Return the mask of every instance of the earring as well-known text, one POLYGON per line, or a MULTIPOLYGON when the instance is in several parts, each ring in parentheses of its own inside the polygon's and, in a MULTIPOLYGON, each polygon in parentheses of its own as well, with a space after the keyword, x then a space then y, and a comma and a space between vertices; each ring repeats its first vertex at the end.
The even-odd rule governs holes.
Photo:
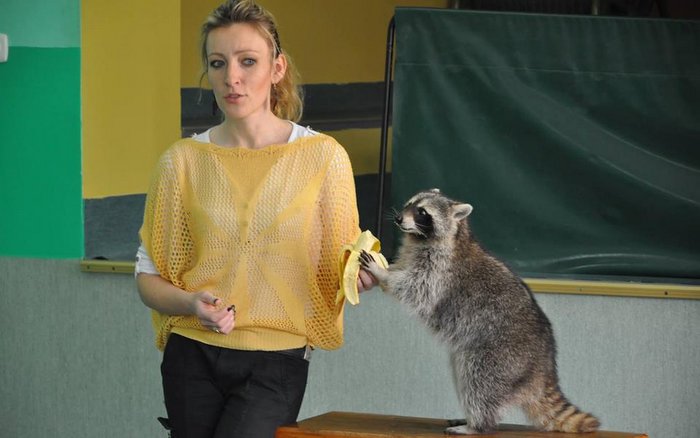
POLYGON ((272 85, 272 90, 270 98, 272 106, 272 109, 273 113, 276 113, 278 104, 278 100, 277 85, 278 84, 274 83, 272 85))

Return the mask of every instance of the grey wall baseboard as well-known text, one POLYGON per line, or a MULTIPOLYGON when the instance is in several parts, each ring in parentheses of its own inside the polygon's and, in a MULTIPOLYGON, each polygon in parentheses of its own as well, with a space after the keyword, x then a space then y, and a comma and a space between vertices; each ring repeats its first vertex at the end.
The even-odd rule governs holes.
POLYGON ((138 194, 134 195, 116 196, 97 199, 84 199, 84 208, 85 258, 92 260, 125 260, 132 261, 139 245, 138 231, 142 223, 144 210, 145 194, 138 194))

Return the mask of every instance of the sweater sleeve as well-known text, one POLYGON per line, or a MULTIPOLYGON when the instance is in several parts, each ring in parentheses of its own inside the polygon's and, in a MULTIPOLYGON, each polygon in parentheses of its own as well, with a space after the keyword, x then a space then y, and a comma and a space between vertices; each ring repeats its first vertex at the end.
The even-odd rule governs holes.
POLYGON ((343 310, 344 302, 336 303, 337 292, 340 284, 338 268, 338 262, 343 245, 354 241, 360 233, 359 226, 359 221, 353 171, 347 152, 333 139, 335 148, 322 185, 320 195, 320 205, 322 229, 323 234, 322 239, 320 264, 317 276, 317 280, 327 314, 333 320, 327 322, 335 327, 335 334, 338 338, 326 345, 320 345, 321 348, 337 348, 342 345, 343 331, 343 310))
POLYGON ((333 242, 333 247, 328 249, 332 252, 333 270, 337 272, 337 262, 343 245, 354 242, 360 233, 359 224, 359 217, 353 171, 350 160, 345 150, 338 144, 337 150, 329 166, 328 173, 322 188, 322 197, 324 205, 324 218, 328 225, 327 231, 329 240, 333 242))
MULTIPOLYGON (((183 192, 181 184, 181 175, 177 172, 172 151, 168 150, 161 157, 156 167, 146 199, 143 224, 139 233, 142 245, 150 256, 160 276, 169 281, 175 286, 185 289, 183 275, 191 264, 193 256, 192 251, 193 245, 190 230, 189 216, 183 206, 183 192)), ((152 323, 155 334, 155 341, 158 349, 163 350, 173 326, 181 318, 163 314, 152 309, 152 323)))
POLYGON ((184 288, 182 277, 184 273, 191 266, 193 245, 192 237, 190 231, 190 217, 183 204, 184 191, 182 187, 183 176, 177 170, 175 154, 171 148, 162 155, 155 170, 146 200, 143 225, 140 230, 140 237, 143 245, 161 276, 180 288, 184 288))

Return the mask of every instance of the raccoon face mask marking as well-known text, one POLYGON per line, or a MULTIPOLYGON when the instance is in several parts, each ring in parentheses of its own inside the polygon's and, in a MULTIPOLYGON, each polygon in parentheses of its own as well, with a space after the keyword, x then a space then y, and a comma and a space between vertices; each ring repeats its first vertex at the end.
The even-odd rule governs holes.
POLYGON ((425 238, 433 234, 433 220, 431 215, 422 206, 421 208, 413 204, 412 205, 406 206, 401 213, 396 215, 395 220, 396 225, 405 233, 412 234, 425 238))
POLYGON ((456 229, 456 223, 462 221, 473 211, 473 207, 469 204, 457 203, 446 198, 436 189, 421 192, 410 199, 403 207, 402 211, 395 216, 394 221, 401 231, 407 234, 424 238, 442 238, 452 235, 456 229))

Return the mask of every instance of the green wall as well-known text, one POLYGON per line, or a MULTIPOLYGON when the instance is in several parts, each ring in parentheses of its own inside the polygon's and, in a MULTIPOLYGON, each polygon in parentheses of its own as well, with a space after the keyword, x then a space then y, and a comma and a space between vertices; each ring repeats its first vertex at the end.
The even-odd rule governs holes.
POLYGON ((4 0, 0 17, 0 33, 7 33, 10 47, 8 61, 0 64, 0 182, 0 256, 16 256, 66 258, 80 257, 83 253, 83 227, 81 173, 80 57, 79 37, 80 31, 79 0, 47 1, 31 3, 18 0, 4 0))

